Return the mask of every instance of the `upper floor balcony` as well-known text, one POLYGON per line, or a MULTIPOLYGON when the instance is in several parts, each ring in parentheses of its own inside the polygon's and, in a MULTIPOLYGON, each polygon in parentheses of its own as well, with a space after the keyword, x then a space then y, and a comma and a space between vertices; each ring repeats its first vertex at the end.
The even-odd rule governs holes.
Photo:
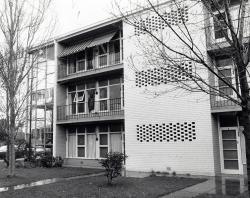
MULTIPOLYGON (((210 97, 211 112, 213 113, 228 112, 236 111, 240 111, 242 110, 241 106, 236 103, 228 98, 220 96, 219 94, 214 94, 216 95, 211 94, 210 97)), ((226 95, 227 95, 237 101, 238 100, 234 93, 232 89, 224 86, 225 87, 220 86, 222 87, 215 87, 215 89, 220 90, 220 92, 226 95)))
POLYGON ((93 40, 87 40, 71 46, 65 47, 59 56, 58 63, 58 82, 62 82, 81 77, 88 76, 111 71, 123 68, 122 62, 123 58, 122 41, 121 35, 116 32, 114 32, 97 38, 93 40))
POLYGON ((52 109, 53 107, 54 91, 54 89, 53 88, 49 88, 47 89, 41 89, 33 92, 32 95, 32 105, 37 108, 44 109, 46 105, 47 110, 48 109, 52 109))
MULTIPOLYGON (((206 34, 207 50, 210 51, 219 50, 222 48, 226 48, 230 47, 225 37, 228 36, 229 39, 231 39, 231 35, 230 30, 227 24, 226 23, 226 17, 225 12, 221 11, 221 13, 215 11, 214 14, 218 19, 219 23, 215 21, 214 17, 210 17, 206 26, 206 34)), ((230 8, 230 12, 232 17, 232 21, 233 27, 235 32, 238 33, 239 21, 240 23, 239 16, 239 6, 235 6, 230 8)), ((243 42, 248 42, 248 38, 250 35, 250 29, 249 25, 250 21, 250 14, 247 9, 244 19, 243 38, 243 42)))
POLYGON ((89 122, 96 121, 115 120, 119 120, 124 119, 124 102, 123 98, 116 98, 114 99, 109 99, 96 101, 92 101, 73 103, 69 105, 58 106, 57 109, 57 122, 58 124, 62 124, 78 122, 89 122))

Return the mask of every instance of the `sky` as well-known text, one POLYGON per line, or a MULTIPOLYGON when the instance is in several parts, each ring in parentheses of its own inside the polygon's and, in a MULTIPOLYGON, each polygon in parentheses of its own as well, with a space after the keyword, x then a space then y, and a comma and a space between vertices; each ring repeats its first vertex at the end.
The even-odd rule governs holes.
MULTIPOLYGON (((63 34, 83 27, 103 20, 113 16, 112 15, 112 14, 114 10, 112 7, 112 2, 114 2, 114 0, 53 0, 52 2, 51 9, 52 17, 56 17, 57 21, 57 34, 63 34)), ((127 1, 120 0, 119 3, 120 3, 125 5, 127 1)))

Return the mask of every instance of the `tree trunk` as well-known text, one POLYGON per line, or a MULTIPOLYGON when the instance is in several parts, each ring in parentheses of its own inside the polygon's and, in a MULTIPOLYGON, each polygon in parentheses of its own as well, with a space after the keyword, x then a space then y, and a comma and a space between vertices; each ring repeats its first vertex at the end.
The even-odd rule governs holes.
POLYGON ((15 147, 14 143, 15 125, 15 113, 14 100, 15 96, 11 91, 9 100, 10 102, 10 132, 10 136, 9 153, 9 171, 8 175, 9 177, 13 177, 15 174, 15 147))
POLYGON ((10 140, 9 153, 9 171, 8 175, 9 177, 13 177, 15 174, 15 154, 14 139, 14 131, 12 126, 11 128, 10 140))

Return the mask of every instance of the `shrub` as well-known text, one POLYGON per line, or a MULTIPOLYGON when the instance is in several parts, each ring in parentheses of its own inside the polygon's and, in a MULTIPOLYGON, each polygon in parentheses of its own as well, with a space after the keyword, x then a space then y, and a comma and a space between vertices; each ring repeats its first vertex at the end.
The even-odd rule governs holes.
POLYGON ((63 161, 62 157, 58 156, 59 157, 54 157, 50 154, 48 154, 41 157, 41 166, 44 167, 48 168, 55 167, 62 167, 63 161))
POLYGON ((42 167, 51 168, 53 164, 53 156, 51 155, 43 155, 45 156, 41 156, 41 165, 42 167))
POLYGON ((155 171, 153 170, 152 170, 149 176, 151 177, 155 177, 156 175, 155 171))
POLYGON ((63 160, 61 156, 57 156, 56 158, 55 156, 55 162, 54 167, 62 167, 63 163, 63 160))
POLYGON ((123 162, 127 156, 126 157, 123 153, 115 152, 113 153, 111 152, 107 154, 105 159, 100 160, 100 164, 105 168, 106 174, 105 174, 107 178, 108 182, 109 185, 113 184, 112 183, 113 178, 115 178, 119 176, 121 176, 122 166, 123 168, 123 162))

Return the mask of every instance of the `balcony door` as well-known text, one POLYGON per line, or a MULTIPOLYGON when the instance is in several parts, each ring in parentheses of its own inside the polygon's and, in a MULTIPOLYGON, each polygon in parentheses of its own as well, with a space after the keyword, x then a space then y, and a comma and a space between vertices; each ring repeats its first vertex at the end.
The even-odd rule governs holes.
POLYGON ((216 99, 218 100, 216 101, 227 100, 225 96, 233 97, 234 98, 236 97, 234 92, 232 88, 227 85, 228 84, 235 86, 235 82, 234 65, 232 59, 229 57, 218 57, 216 60, 217 72, 220 79, 218 79, 216 85, 217 83, 219 93, 216 99))
POLYGON ((241 156, 241 150, 240 139, 238 131, 238 127, 221 127, 220 130, 220 144, 221 164, 221 169, 222 173, 227 174, 242 174, 243 172, 243 168, 241 156))

